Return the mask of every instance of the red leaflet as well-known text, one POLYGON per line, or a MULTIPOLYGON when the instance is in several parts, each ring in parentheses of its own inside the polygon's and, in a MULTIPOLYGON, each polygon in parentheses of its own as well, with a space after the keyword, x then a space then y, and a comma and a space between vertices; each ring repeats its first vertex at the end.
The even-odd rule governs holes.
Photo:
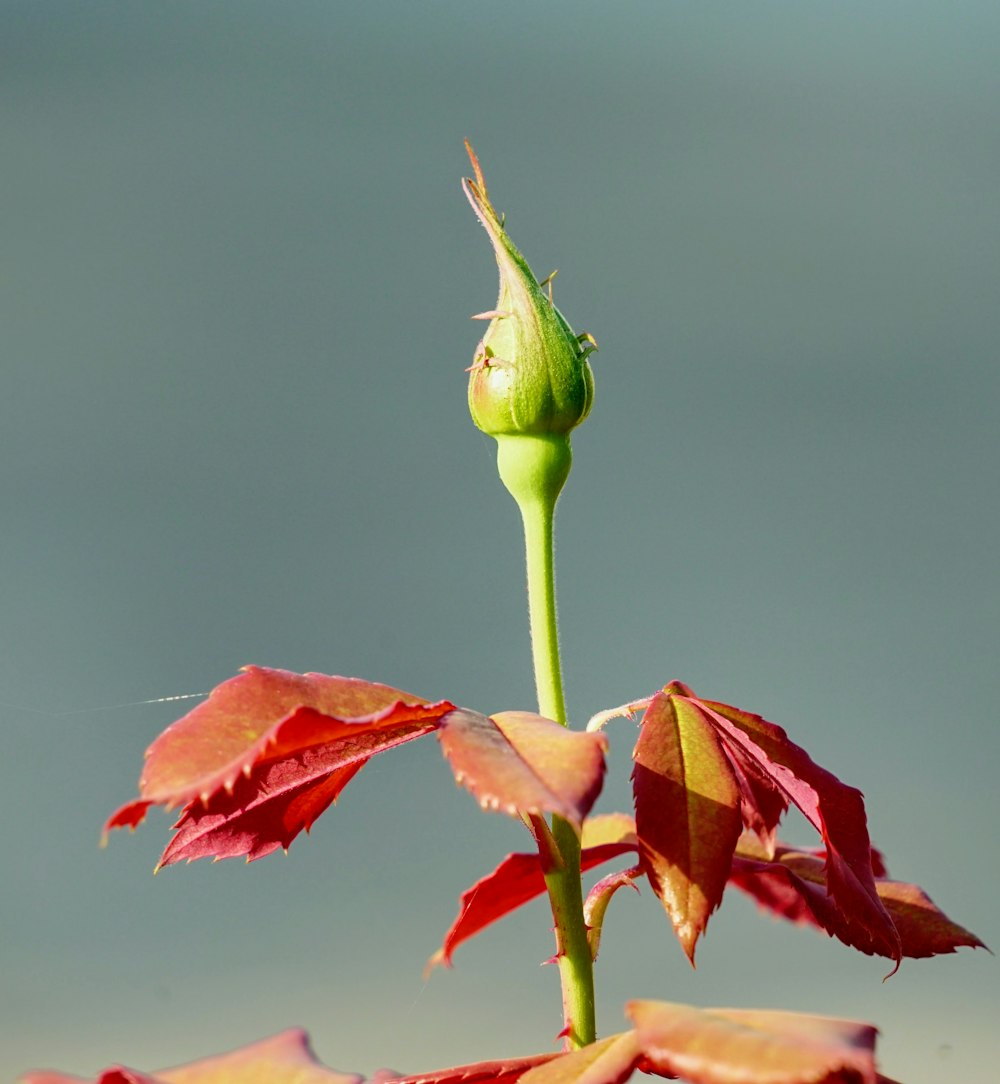
MULTIPOLYGON (((452 956, 458 945, 478 934, 482 929, 545 892, 545 883, 538 852, 509 854, 492 872, 478 881, 462 894, 458 916, 445 936, 442 946, 428 961, 428 969, 438 965, 451 966, 452 956)), ((637 849, 632 818, 620 814, 592 817, 584 822, 582 836, 581 869, 585 871, 616 856, 637 849)))
MULTIPOLYGON (((790 921, 817 926, 847 944, 869 954, 873 951, 869 943, 853 941, 857 928, 846 922, 827 894, 825 874, 825 854, 821 851, 802 851, 779 845, 772 861, 762 855, 752 839, 743 839, 734 859, 731 882, 752 896, 766 910, 790 921)), ((919 958, 954 952, 959 946, 986 947, 974 934, 950 920, 918 886, 876 877, 876 889, 899 934, 904 957, 919 958)))
POLYGON ((509 712, 490 718, 443 701, 432 704, 394 688, 355 679, 251 667, 216 688, 207 701, 168 728, 149 748, 137 798, 111 816, 105 829, 139 825, 150 805, 183 806, 173 837, 158 866, 204 857, 257 859, 279 848, 287 848, 300 831, 309 829, 373 755, 440 728, 442 747, 458 781, 470 789, 483 807, 515 814, 557 813, 579 826, 599 793, 603 779, 605 740, 601 735, 576 733, 531 713, 509 712))
POLYGON ((652 883, 669 914, 685 951, 693 960, 694 947, 722 893, 741 824, 755 831, 768 851, 773 844, 774 829, 789 801, 798 806, 824 839, 826 859, 826 887, 849 944, 899 961, 902 955, 900 937, 875 887, 872 851, 861 793, 819 766, 776 725, 728 705, 699 699, 687 687, 676 681, 654 696, 646 709, 635 753, 634 789, 640 850, 652 883))
POLYGON ((139 824, 150 804, 185 807, 176 825, 177 835, 164 852, 160 865, 207 856, 258 858, 280 847, 286 847, 303 828, 308 829, 372 755, 432 731, 454 705, 446 701, 434 704, 387 686, 353 679, 252 667, 214 689, 208 700, 168 728, 149 748, 139 787, 141 796, 112 815, 105 829, 139 824))
POLYGON ((696 703, 684 697, 660 693, 654 696, 644 715, 640 735, 634 751, 633 788, 640 856, 653 888, 666 909, 685 952, 693 963, 695 945, 722 897, 728 877, 732 855, 742 828, 740 789, 714 729, 696 703))
POLYGON ((874 1054, 876 1028, 863 1023, 780 1012, 720 1009, 702 1010, 689 1006, 656 1001, 631 1001, 625 1011, 635 1024, 639 1047, 654 1071, 671 1073, 693 1084, 752 1084, 758 1080, 770 1084, 877 1084, 874 1054))
POLYGON ((851 944, 867 943, 871 951, 898 961, 902 954, 899 936, 875 888, 871 848, 862 793, 840 782, 834 775, 814 763, 805 751, 791 741, 783 729, 757 716, 718 702, 698 702, 716 724, 723 743, 745 756, 785 797, 799 808, 820 834, 826 849, 827 886, 831 898, 847 924, 853 927, 851 944))
POLYGON ((397 1076, 381 1075, 377 1084, 476 1084, 487 1081, 496 1081, 502 1084, 510 1084, 522 1078, 526 1071, 560 1056, 556 1053, 545 1053, 532 1056, 470 1064, 411 1076, 397 1076))
POLYGON ((458 782, 467 787, 483 806, 516 815, 522 813, 555 813, 579 827, 601 790, 605 768, 606 739, 602 735, 576 732, 533 713, 512 711, 488 717, 466 709, 457 709, 442 718, 439 733, 442 749, 458 782))
MULTIPOLYGON (((152 1076, 119 1067, 107 1070, 97 1078, 96 1084, 361 1084, 363 1079, 360 1075, 340 1073, 322 1066, 311 1052, 306 1034, 298 1029, 292 1029, 232 1052, 156 1073, 152 1076)), ((46 1072, 32 1072, 20 1078, 22 1084, 80 1084, 81 1078, 46 1072)))

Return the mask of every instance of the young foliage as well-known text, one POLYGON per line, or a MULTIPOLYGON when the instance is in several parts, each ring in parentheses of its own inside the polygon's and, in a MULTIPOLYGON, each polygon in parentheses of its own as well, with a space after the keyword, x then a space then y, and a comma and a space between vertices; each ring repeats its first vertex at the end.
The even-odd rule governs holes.
POLYGON ((372 756, 436 730, 457 782, 470 790, 483 807, 517 816, 555 812, 579 826, 597 797, 603 780, 605 739, 599 735, 574 732, 528 712, 509 712, 491 718, 444 701, 432 703, 388 686, 357 679, 252 667, 214 689, 207 700, 166 730, 149 748, 139 786, 140 796, 113 813, 104 828, 137 827, 152 804, 183 808, 157 869, 185 859, 245 857, 249 862, 290 844, 303 828, 308 830, 372 756))
POLYGON ((903 953, 899 934, 877 892, 872 867, 872 853, 862 795, 819 766, 774 723, 726 704, 697 698, 687 686, 675 681, 653 696, 646 707, 634 756, 633 784, 640 855, 654 890, 669 914, 684 950, 693 963, 695 945, 719 901, 730 873, 732 857, 744 826, 756 830, 766 846, 772 841, 778 818, 788 802, 797 806, 820 835, 826 848, 825 883, 832 905, 851 929, 851 943, 899 962, 903 953))
MULTIPOLYGON (((498 441, 499 476, 518 503, 525 531, 530 621, 539 713, 510 711, 488 716, 445 700, 432 702, 386 685, 351 678, 250 667, 224 683, 153 742, 146 755, 137 797, 111 815, 104 830, 138 827, 154 804, 181 811, 157 868, 202 857, 259 859, 306 832, 373 756, 435 732, 455 779, 485 808, 522 819, 536 849, 509 855, 461 896, 459 913, 428 965, 450 965, 457 947, 530 900, 548 894, 554 923, 563 1000, 565 1050, 464 1065, 409 1077, 381 1071, 372 1084, 620 1084, 636 1071, 701 1084, 889 1084, 875 1069, 875 1027, 851 1021, 742 1009, 705 1009, 645 999, 627 1004, 631 1029, 598 1040, 594 1018, 593 967, 608 906, 621 888, 648 880, 689 960, 731 883, 774 916, 823 930, 847 945, 894 961, 983 946, 975 935, 948 919, 918 887, 889 880, 884 862, 871 845, 862 794, 819 765, 776 724, 730 705, 702 698, 676 680, 645 700, 596 715, 585 732, 567 727, 555 615, 553 512, 571 465, 570 433, 591 411, 594 388, 588 357, 597 346, 587 333, 576 336, 507 234, 470 147, 474 176, 462 186, 489 237, 500 272, 499 297, 469 371, 469 404, 475 423, 498 441), (633 814, 589 816, 604 782, 607 720, 643 710, 633 757, 633 814), (821 847, 798 850, 777 841, 777 826, 793 804, 818 833, 821 847), (626 865, 602 876, 584 899, 581 874, 618 858, 626 865)), ((361 1078, 319 1066, 301 1031, 289 1031, 237 1051, 148 1076, 119 1066, 105 1071, 97 1084, 360 1084, 361 1078)), ((24 1084, 69 1084, 80 1079, 41 1071, 24 1077, 24 1084)))

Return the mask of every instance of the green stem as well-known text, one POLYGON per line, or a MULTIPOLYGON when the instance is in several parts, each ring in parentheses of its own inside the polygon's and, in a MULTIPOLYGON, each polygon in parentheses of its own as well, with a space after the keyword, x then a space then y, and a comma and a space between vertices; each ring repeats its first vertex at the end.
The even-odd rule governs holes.
POLYGON ((555 590, 554 549, 554 522, 555 500, 519 501, 524 531, 526 558, 530 631, 534 673, 539 714, 565 725, 567 721, 564 698, 558 637, 555 590))
MULTIPOLYGON (((532 652, 539 714, 567 725, 564 700, 556 614, 554 559, 554 516, 556 503, 571 466, 569 438, 561 436, 506 436, 498 439, 498 465, 501 478, 519 505, 524 529, 532 652)), ((559 816, 552 816, 552 834, 561 862, 545 862, 545 878, 554 922, 563 1001, 566 1049, 576 1049, 596 1041, 593 963, 583 911, 579 834, 573 825, 559 816)))

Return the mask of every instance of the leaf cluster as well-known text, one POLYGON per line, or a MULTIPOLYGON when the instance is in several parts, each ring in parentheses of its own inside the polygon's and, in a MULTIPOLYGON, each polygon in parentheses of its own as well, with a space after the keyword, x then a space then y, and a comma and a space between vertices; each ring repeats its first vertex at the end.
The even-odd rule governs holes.
MULTIPOLYGON (((592 954, 596 958, 608 905, 620 888, 649 884, 692 964, 697 943, 729 884, 752 896, 769 915, 819 929, 860 951, 892 960, 953 952, 959 946, 984 947, 976 936, 948 918, 919 887, 890 880, 882 856, 870 842, 862 794, 813 761, 779 726, 734 706, 699 697, 677 680, 648 697, 596 715, 586 730, 573 730, 529 712, 513 711, 487 716, 445 700, 430 701, 380 683, 248 666, 166 730, 148 749, 137 796, 110 816, 105 831, 139 825, 154 804, 180 811, 157 868, 205 857, 260 859, 306 832, 374 755, 434 733, 455 779, 486 809, 520 818, 535 841, 532 850, 510 854, 461 896, 459 912, 429 964, 450 966, 457 947, 546 890, 545 874, 561 860, 544 817, 562 816, 579 833, 582 871, 619 861, 592 889, 583 904, 592 954), (607 742, 604 727, 618 715, 637 720, 631 812, 590 815, 604 782, 607 742), (794 804, 818 833, 819 846, 803 850, 779 841, 781 816, 794 804)), ((767 1080, 771 1084, 876 1084, 875 1028, 847 1021, 751 1010, 704 1010, 669 1003, 635 1001, 626 1006, 633 1028, 577 1050, 460 1067, 405 1078, 381 1073, 376 1084, 465 1084, 488 1079, 532 1084, 616 1084, 637 1071, 704 1084, 767 1080)), ((259 1079, 300 1084, 360 1081, 315 1064, 300 1032, 290 1032, 234 1053, 149 1077, 119 1068, 108 1070, 98 1084, 225 1084, 259 1079)), ((56 1074, 31 1074, 24 1084, 60 1084, 74 1079, 56 1074)))

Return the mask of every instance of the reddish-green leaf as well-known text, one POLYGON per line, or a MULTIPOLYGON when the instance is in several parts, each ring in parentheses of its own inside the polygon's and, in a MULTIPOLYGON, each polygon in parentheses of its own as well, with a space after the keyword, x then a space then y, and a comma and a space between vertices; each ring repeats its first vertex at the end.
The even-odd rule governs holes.
MULTIPOLYGON (((859 943, 854 939, 857 927, 845 922, 826 891, 825 854, 821 851, 803 851, 779 845, 770 860, 755 847, 753 840, 743 839, 737 851, 730 880, 773 914, 791 921, 816 926, 849 945, 872 955, 872 947, 867 940, 859 943)), ((919 958, 954 952, 959 946, 986 947, 979 938, 948 918, 918 886, 877 877, 875 883, 879 897, 889 913, 899 934, 904 957, 919 958)))
MULTIPOLYGON (((107 1070, 97 1078, 96 1084, 361 1084, 363 1078, 356 1074, 345 1074, 324 1067, 315 1059, 304 1031, 291 1029, 277 1035, 232 1052, 147 1075, 120 1066, 107 1070)), ((42 1071, 29 1073, 21 1078, 21 1084, 79 1084, 82 1078, 42 1071)))
POLYGON ((702 1010, 689 1006, 656 1001, 631 1001, 625 1010, 635 1025, 640 1049, 656 1071, 672 1073, 693 1084, 877 1084, 874 1056, 876 1028, 863 1023, 780 1012, 720 1009, 702 1010))
POLYGON ((445 701, 433 704, 391 687, 355 679, 251 667, 214 689, 208 700, 168 728, 150 747, 140 782, 140 797, 114 813, 105 829, 140 824, 149 805, 185 806, 176 826, 177 835, 164 853, 160 865, 207 856, 258 858, 288 844, 323 812, 372 755, 430 732, 455 705, 445 701))
POLYGON ((757 716, 725 704, 685 697, 686 702, 698 709, 711 722, 728 754, 734 759, 743 760, 801 810, 823 838, 827 857, 827 886, 833 902, 852 930, 851 944, 868 944, 868 950, 899 961, 901 954, 900 938, 877 892, 874 881, 872 851, 861 792, 840 782, 834 775, 813 762, 806 752, 790 740, 783 729, 757 716))
POLYGON ((466 709, 453 710, 440 722, 439 739, 457 781, 469 789, 483 807, 513 814, 554 813, 579 826, 597 798, 604 779, 606 741, 602 735, 572 731, 552 721, 531 713, 514 711, 488 717, 466 709))
MULTIPOLYGON (((492 871, 464 892, 461 897, 459 914, 445 936, 442 946, 428 962, 428 968, 438 965, 450 966, 455 949, 485 928, 531 900, 543 894, 546 886, 538 852, 510 854, 492 871)), ((585 871, 626 852, 635 851, 637 846, 632 819, 622 814, 611 814, 589 818, 584 823, 582 835, 581 868, 585 871)))
POLYGON ((728 877, 732 855, 742 827, 740 789, 715 730, 696 702, 681 696, 658 693, 647 707, 634 753, 633 788, 641 860, 652 885, 672 921, 677 937, 692 963, 697 941, 722 897, 728 877))
POLYGON ((517 1058, 484 1062, 464 1065, 411 1076, 382 1076, 378 1084, 479 1084, 486 1081, 494 1081, 500 1084, 515 1084, 528 1070, 557 1058, 559 1054, 553 1052, 517 1058))
POLYGON ((559 1056, 538 1067, 531 1069, 519 1078, 519 1084, 620 1084, 631 1076, 640 1055, 635 1033, 629 1031, 610 1036, 577 1050, 559 1056))
POLYGON ((622 887, 630 887, 638 892, 638 887, 634 882, 645 873, 640 864, 625 870, 617 871, 602 878, 591 888, 584 902, 584 918, 587 929, 587 936, 592 959, 596 960, 598 956, 606 911, 615 893, 622 887))

